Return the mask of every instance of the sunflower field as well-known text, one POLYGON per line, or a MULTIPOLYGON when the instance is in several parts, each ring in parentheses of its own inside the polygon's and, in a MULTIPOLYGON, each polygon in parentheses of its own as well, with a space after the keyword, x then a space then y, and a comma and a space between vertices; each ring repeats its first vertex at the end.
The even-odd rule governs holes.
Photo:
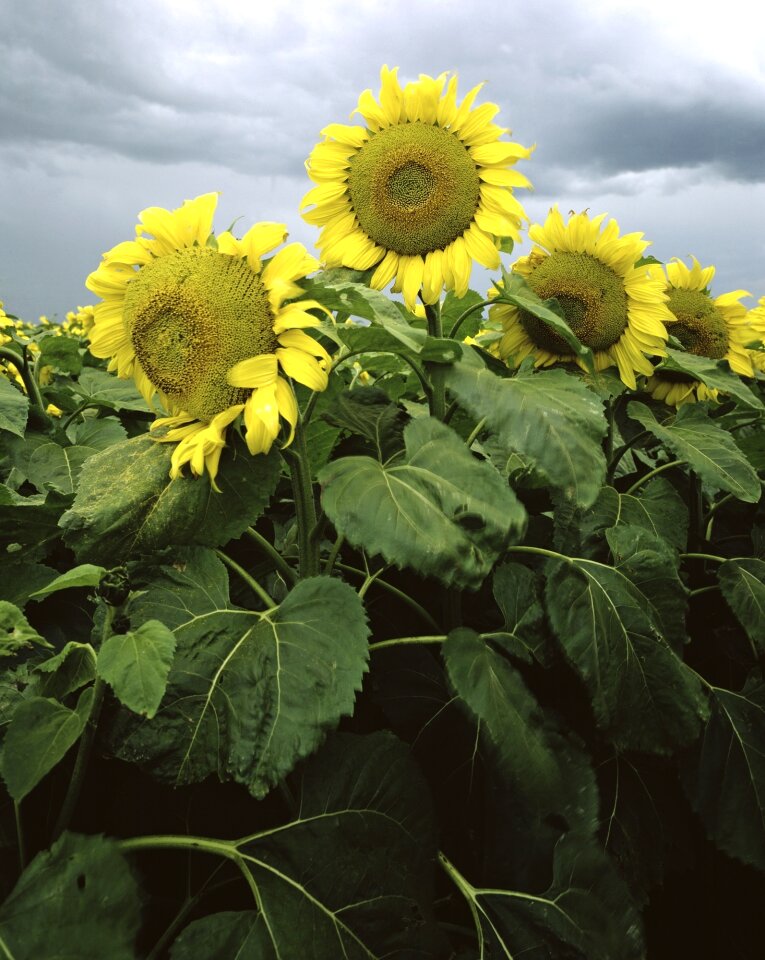
POLYGON ((687 957, 761 958, 765 860, 765 295, 717 289, 713 268, 690 258, 658 262, 641 233, 622 234, 613 218, 553 208, 543 223, 529 224, 518 193, 532 185, 521 170, 534 150, 511 141, 476 87, 460 99, 454 75, 400 84, 395 70, 382 69, 380 91, 362 93, 350 124, 329 123, 310 155, 302 217, 317 230, 315 256, 271 221, 215 232, 216 193, 144 211, 86 279, 95 301, 56 321, 24 322, 0 304, 0 952, 1 960, 629 960, 687 957), (468 288, 476 263, 494 278, 486 295, 468 288))

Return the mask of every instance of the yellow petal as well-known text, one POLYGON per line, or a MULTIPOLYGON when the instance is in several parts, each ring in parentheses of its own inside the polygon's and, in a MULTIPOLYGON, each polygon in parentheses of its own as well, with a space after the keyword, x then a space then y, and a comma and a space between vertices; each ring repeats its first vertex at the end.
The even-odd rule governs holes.
POLYGON ((236 364, 228 371, 227 380, 230 385, 242 388, 255 388, 264 387, 273 383, 278 375, 278 364, 276 358, 272 353, 251 357, 236 364))
POLYGON ((316 391, 322 391, 326 388, 328 381, 327 373, 320 365, 318 361, 301 350, 290 348, 278 348, 275 352, 282 368, 289 377, 316 391))
POLYGON ((301 330, 295 329, 291 329, 279 335, 278 339, 281 346, 293 348, 303 351, 311 355, 319 358, 329 365, 331 363, 331 359, 325 348, 314 339, 301 330))
POLYGON ((284 417, 290 425, 290 431, 289 436, 284 446, 288 446, 292 443, 299 414, 296 399, 292 388, 288 382, 281 377, 278 377, 276 383, 276 399, 278 406, 280 415, 284 417))

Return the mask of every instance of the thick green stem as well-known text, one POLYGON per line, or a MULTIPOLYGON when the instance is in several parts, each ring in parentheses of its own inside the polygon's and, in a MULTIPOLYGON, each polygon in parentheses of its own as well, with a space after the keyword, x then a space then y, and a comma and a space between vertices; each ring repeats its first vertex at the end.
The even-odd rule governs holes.
POLYGON ((298 530, 298 538, 300 577, 304 578, 319 575, 319 542, 311 536, 317 522, 317 515, 310 472, 310 463, 305 436, 304 423, 301 422, 296 429, 295 440, 292 450, 285 451, 290 467, 298 530))
POLYGON ((267 609, 273 608, 277 605, 271 597, 245 569, 235 561, 218 548, 214 551, 221 561, 238 575, 253 591, 265 605, 267 609))
POLYGON ((678 554, 681 560, 688 559, 695 559, 706 560, 711 562, 722 563, 726 562, 726 558, 705 553, 691 552, 678 554))
POLYGON ((512 546, 507 548, 506 552, 521 553, 525 553, 547 557, 571 564, 573 562, 571 558, 551 550, 532 546, 512 546))
POLYGON ((33 371, 30 367, 26 347, 21 358, 13 351, 6 348, 0 347, 0 358, 13 363, 22 378, 31 404, 36 407, 41 415, 47 417, 45 407, 39 387, 33 371))
MULTIPOLYGON (((79 798, 96 733, 106 689, 105 681, 100 677, 96 677, 93 688, 93 697, 89 715, 79 742, 78 750, 68 788, 53 833, 53 840, 57 839, 63 831, 67 829, 79 798)), ((101 634, 101 646, 109 638, 116 610, 114 606, 107 603, 101 634)))
POLYGON ((674 460, 656 467, 631 485, 626 492, 627 495, 631 495, 644 484, 654 477, 668 470, 677 466, 683 465, 686 462, 682 460, 674 460))
POLYGON ((345 539, 342 534, 338 534, 325 565, 324 572, 324 576, 331 576, 334 567, 345 539))
POLYGON ((470 448, 485 427, 487 420, 484 416, 477 424, 467 439, 466 442, 467 447, 470 448))
MULTIPOLYGON (((446 410, 445 388, 446 368, 445 364, 431 363, 426 363, 426 368, 429 374, 432 386, 432 400, 430 405, 431 415, 440 421, 444 421, 446 410)), ((443 334, 441 315, 441 307, 440 302, 433 305, 425 305, 426 316, 428 327, 429 336, 441 338, 443 334)))
POLYGON ((275 569, 279 571, 287 583, 294 584, 297 580, 297 573, 278 552, 272 544, 256 530, 252 527, 248 527, 245 532, 258 546, 263 553, 270 559, 273 564, 275 569))

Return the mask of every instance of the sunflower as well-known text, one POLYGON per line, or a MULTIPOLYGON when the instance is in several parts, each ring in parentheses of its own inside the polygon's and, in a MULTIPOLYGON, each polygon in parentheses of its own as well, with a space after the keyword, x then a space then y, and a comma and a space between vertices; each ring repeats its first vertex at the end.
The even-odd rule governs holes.
POLYGON ((753 368, 765 374, 765 295, 758 302, 757 306, 749 310, 747 314, 747 344, 759 343, 761 348, 749 351, 753 368))
MULTIPOLYGON (((651 268, 653 273, 664 285, 669 299, 668 306, 675 319, 670 331, 681 343, 686 351, 698 356, 727 360, 732 370, 742 376, 753 376, 752 363, 746 345, 757 338, 748 325, 746 307, 738 301, 743 297, 751 294, 739 289, 713 298, 708 289, 715 273, 714 266, 702 268, 695 256, 691 257, 692 265, 690 269, 676 257, 663 268, 657 265, 651 268)), ((718 391, 685 374, 669 371, 659 371, 648 379, 647 388, 654 397, 676 407, 691 402, 716 399, 718 391)))
MULTIPOLYGON (((542 299, 556 298, 569 325, 579 340, 593 351, 596 369, 601 370, 616 364, 622 380, 628 387, 636 388, 635 373, 650 375, 654 369, 646 356, 664 354, 667 335, 665 324, 673 319, 667 308, 662 282, 652 277, 646 268, 635 265, 648 245, 639 232, 619 236, 618 224, 612 219, 603 226, 605 213, 590 219, 586 213, 575 214, 565 225, 558 209, 553 207, 544 224, 530 226, 529 235, 535 244, 530 254, 518 260, 512 267, 542 299)), ((584 367, 569 345, 538 318, 509 304, 501 303, 490 307, 490 319, 501 324, 504 334, 492 348, 509 364, 515 366, 528 356, 534 356, 536 366, 548 366, 558 362, 575 362, 584 367)), ((489 297, 499 296, 500 288, 489 290, 489 297)))
POLYGON ((527 159, 533 150, 499 138, 509 131, 490 122, 500 108, 490 103, 472 108, 482 84, 473 88, 457 106, 457 76, 421 77, 401 89, 395 69, 382 68, 379 99, 366 89, 353 113, 359 113, 365 125, 331 124, 321 131, 325 139, 314 147, 306 166, 310 177, 317 185, 305 195, 301 208, 314 207, 302 216, 310 223, 322 227, 317 246, 326 265, 375 270, 370 281, 372 288, 383 289, 395 278, 394 292, 401 292, 410 311, 420 291, 425 304, 437 303, 444 286, 462 297, 467 291, 473 260, 492 270, 499 266, 499 237, 520 241, 519 228, 526 215, 512 188, 532 186, 525 176, 510 168, 520 159, 527 159))
POLYGON ((162 442, 178 442, 171 459, 171 478, 179 476, 185 463, 196 476, 207 472, 214 481, 228 426, 242 413, 247 446, 252 455, 268 452, 280 430, 280 416, 290 425, 290 444, 299 412, 291 385, 282 373, 317 391, 327 388, 327 351, 301 329, 320 325, 318 319, 306 311, 324 308, 314 300, 295 300, 303 292, 295 283, 319 266, 300 243, 287 244, 265 264, 260 259, 287 239, 284 224, 257 223, 239 240, 227 231, 215 238, 211 230, 218 194, 210 193, 186 202, 174 211, 153 207, 141 212, 135 240, 122 242, 105 254, 99 268, 87 278, 87 287, 101 298, 90 334, 90 351, 97 357, 109 359, 108 369, 124 379, 132 377, 149 405, 156 394, 169 414, 152 423, 152 436, 162 442))

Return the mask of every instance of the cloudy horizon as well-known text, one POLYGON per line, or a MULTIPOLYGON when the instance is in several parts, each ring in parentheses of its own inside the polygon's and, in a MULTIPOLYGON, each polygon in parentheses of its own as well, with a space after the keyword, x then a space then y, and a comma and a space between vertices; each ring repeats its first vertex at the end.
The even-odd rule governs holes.
MULTIPOLYGON (((274 2, 267 8, 169 0, 131 7, 107 0, 95 7, 80 0, 29 0, 24 5, 0 0, 0 297, 8 311, 28 318, 57 315, 94 299, 83 284, 105 250, 132 235, 139 211, 148 206, 178 207, 186 197, 221 190, 216 229, 225 229, 233 219, 285 221, 292 237, 313 248, 318 232, 301 220, 297 208, 310 185, 303 166, 324 125, 346 121, 363 89, 378 90, 380 65, 399 65, 402 80, 449 70, 459 74, 460 94, 486 80, 479 101, 500 104, 499 123, 513 129, 513 140, 538 147, 530 160, 518 166, 534 183, 535 192, 518 191, 532 222, 542 220, 550 206, 611 214, 624 232, 641 230, 652 243, 649 252, 662 260, 693 255, 718 269, 712 293, 745 288, 757 299, 765 294, 765 55, 765 33, 741 0, 730 0, 721 21, 713 3, 673 2, 655 14, 618 0, 571 4, 471 3, 431 0, 310 4, 301 0, 274 2)), ((482 290, 487 279, 477 270, 473 285, 482 290)))

